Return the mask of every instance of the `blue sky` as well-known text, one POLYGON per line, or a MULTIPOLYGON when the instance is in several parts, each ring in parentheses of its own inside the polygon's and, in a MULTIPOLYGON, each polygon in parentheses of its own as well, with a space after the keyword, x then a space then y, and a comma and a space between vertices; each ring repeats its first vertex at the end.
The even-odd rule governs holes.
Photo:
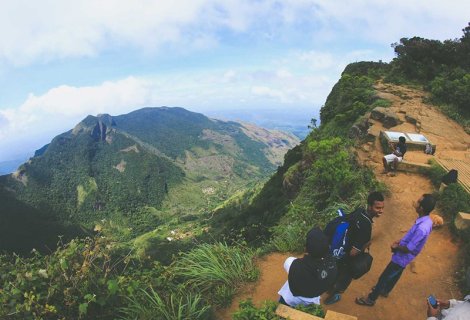
POLYGON ((248 113, 261 109, 278 109, 289 113, 304 112, 307 119, 315 117, 341 72, 348 63, 362 60, 389 61, 393 58, 393 49, 389 46, 403 37, 417 36, 442 40, 459 38, 470 19, 470 1, 357 0, 343 1, 319 0, 224 0, 174 0, 170 1, 150 0, 0 0, 0 161, 12 159, 40 147, 56 135, 71 128, 88 114, 108 113, 116 116, 146 106, 177 106, 208 114, 217 111, 238 109, 248 113))

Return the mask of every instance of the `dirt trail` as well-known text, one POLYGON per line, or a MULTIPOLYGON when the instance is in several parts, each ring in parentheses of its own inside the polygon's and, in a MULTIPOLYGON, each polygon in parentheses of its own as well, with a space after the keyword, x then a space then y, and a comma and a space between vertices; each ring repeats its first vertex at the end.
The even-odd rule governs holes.
MULTIPOLYGON (((341 302, 324 308, 356 316, 361 320, 382 320, 424 319, 426 312, 425 297, 431 293, 444 298, 462 298, 456 285, 454 276, 458 268, 458 243, 454 242, 447 225, 449 221, 444 226, 433 231, 425 247, 414 263, 414 268, 407 268, 388 298, 379 298, 374 308, 359 306, 354 303, 354 298, 368 293, 391 258, 390 245, 393 241, 401 238, 412 225, 417 217, 411 202, 418 199, 423 193, 432 193, 434 189, 428 179, 420 175, 400 172, 395 177, 379 174, 382 170, 381 159, 383 155, 378 139, 374 142, 363 145, 358 151, 359 159, 373 169, 379 179, 389 186, 391 193, 385 200, 385 212, 380 218, 376 219, 373 227, 371 253, 375 259, 369 273, 359 280, 353 282, 343 295, 341 302)), ((422 102, 423 92, 398 86, 378 84, 377 88, 380 96, 392 101, 391 109, 404 119, 405 114, 418 120, 418 126, 406 122, 389 130, 405 132, 420 132, 437 145, 436 157, 447 157, 470 161, 470 136, 458 125, 431 107, 422 102)), ((261 272, 260 280, 255 284, 247 286, 234 300, 231 307, 219 313, 218 319, 231 319, 230 314, 238 308, 238 301, 251 297, 257 305, 266 300, 278 301, 277 292, 288 277, 283 268, 283 262, 290 254, 273 253, 260 260, 259 265, 261 272)), ((425 163, 431 157, 416 151, 409 151, 405 157, 408 161, 425 163)), ((380 122, 376 122, 369 131, 377 135, 383 128, 380 122)))

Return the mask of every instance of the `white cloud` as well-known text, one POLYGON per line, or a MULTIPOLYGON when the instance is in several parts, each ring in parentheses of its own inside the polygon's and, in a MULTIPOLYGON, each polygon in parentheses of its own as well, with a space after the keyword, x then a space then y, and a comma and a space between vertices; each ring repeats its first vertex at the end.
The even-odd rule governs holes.
POLYGON ((346 2, 323 0, 261 0, 257 1, 243 0, 181 0, 165 1, 143 0, 82 0, 73 2, 58 0, 3 0, 0 12, 0 59, 19 65, 29 64, 39 60, 44 61, 73 57, 87 57, 96 55, 111 48, 135 47, 141 50, 153 52, 168 46, 176 46, 187 51, 194 49, 210 48, 225 40, 226 32, 256 39, 282 39, 286 41, 294 35, 301 33, 310 34, 311 42, 328 41, 333 43, 340 38, 369 40, 388 45, 405 36, 419 36, 442 39, 459 37, 459 31, 468 23, 469 1, 450 0, 445 2, 436 0, 420 1, 416 0, 376 1, 353 0, 346 2))
POLYGON ((63 85, 52 89, 43 95, 39 96, 31 94, 19 109, 22 114, 35 114, 47 117, 52 115, 57 116, 71 117, 80 116, 84 114, 93 114, 113 111, 118 112, 134 107, 143 106, 148 102, 152 84, 145 80, 129 77, 129 78, 114 82, 108 81, 98 86, 80 87, 74 87, 63 85))
POLYGON ((398 41, 400 38, 418 36, 442 40, 460 37, 460 30, 467 25, 470 8, 470 2, 462 0, 450 0, 445 2, 437 0, 422 1, 416 0, 401 0, 391 1, 385 0, 375 1, 353 0, 346 2, 320 0, 315 2, 318 6, 315 16, 321 21, 320 31, 329 30, 340 32, 353 39, 367 39, 386 44, 398 41))
POLYGON ((266 97, 273 98, 274 98, 283 102, 288 102, 287 96, 281 91, 277 90, 264 86, 254 86, 252 89, 253 94, 266 97))
POLYGON ((31 94, 20 107, 0 110, 0 119, 4 119, 0 125, 0 150, 8 150, 7 145, 15 144, 19 141, 31 141, 39 138, 41 144, 45 143, 44 136, 49 135, 49 139, 56 135, 69 129, 88 114, 108 113, 119 114, 144 106, 150 101, 152 87, 146 80, 129 77, 129 78, 114 82, 106 82, 96 87, 73 87, 64 85, 51 89, 44 94, 39 96, 31 94))
MULTIPOLYGON (((292 66, 288 64, 279 65, 279 61, 288 61, 290 56, 266 64, 265 66, 257 68, 236 68, 202 71, 197 71, 148 77, 130 77, 115 81, 107 81, 95 86, 84 86, 80 87, 65 85, 55 87, 42 94, 30 94, 18 108, 0 109, 0 150, 6 150, 13 141, 31 140, 31 132, 35 132, 35 137, 43 137, 48 134, 52 137, 71 128, 89 114, 108 113, 112 115, 123 114, 145 106, 179 106, 202 112, 209 110, 247 108, 305 108, 310 111, 314 106, 319 107, 324 101, 326 94, 337 79, 336 73, 332 76, 299 72, 311 64, 310 59, 299 60, 292 66)), ((39 145, 45 143, 44 137, 39 145)))

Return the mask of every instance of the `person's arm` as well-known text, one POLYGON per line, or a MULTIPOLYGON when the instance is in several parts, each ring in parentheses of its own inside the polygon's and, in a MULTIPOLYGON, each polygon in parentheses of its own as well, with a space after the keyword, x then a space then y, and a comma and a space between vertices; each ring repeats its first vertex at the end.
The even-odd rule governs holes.
POLYGON ((290 266, 291 266, 293 262, 296 258, 294 257, 289 257, 285 260, 284 264, 284 268, 287 273, 289 273, 290 266))
POLYGON ((408 248, 407 246, 401 246, 399 243, 399 241, 395 241, 391 246, 392 252, 396 252, 409 253, 411 252, 408 248))
POLYGON ((412 237, 407 239, 407 241, 406 245, 401 245, 401 240, 395 241, 391 246, 392 252, 398 252, 405 253, 405 254, 413 252, 418 244, 422 241, 425 236, 425 235, 421 230, 417 229, 413 231, 412 237))
POLYGON ((403 155, 403 153, 399 150, 401 150, 397 145, 392 153, 399 157, 402 157, 403 155))
POLYGON ((438 318, 437 318, 440 313, 440 308, 433 308, 432 306, 426 298, 427 308, 427 320, 438 320, 438 318))
POLYGON ((355 256, 359 254, 360 252, 361 254, 361 250, 356 249, 358 248, 352 247, 349 253, 349 256, 355 256))
POLYGON ((351 248, 349 252, 349 256, 355 256, 362 252, 370 246, 371 232, 371 228, 370 224, 365 223, 360 220, 351 224, 350 230, 350 234, 351 248))
POLYGON ((450 304, 450 300, 443 300, 437 299, 437 303, 438 303, 440 310, 449 308, 451 303, 450 304))

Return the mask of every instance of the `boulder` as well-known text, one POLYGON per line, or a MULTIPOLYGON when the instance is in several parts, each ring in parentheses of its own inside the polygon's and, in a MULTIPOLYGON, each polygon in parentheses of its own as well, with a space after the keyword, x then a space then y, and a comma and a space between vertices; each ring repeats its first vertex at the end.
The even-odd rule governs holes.
POLYGON ((363 117, 352 126, 349 131, 349 137, 353 139, 356 138, 362 138, 366 136, 368 132, 368 130, 371 124, 370 125, 369 120, 367 117, 363 117))
POLYGON ((402 123, 402 122, 396 114, 392 112, 388 109, 383 107, 375 107, 371 112, 370 117, 375 120, 377 120, 383 123, 384 127, 389 128, 390 128, 402 123))
POLYGON ((418 120, 414 117, 409 115, 405 115, 405 120, 410 123, 413 124, 417 124, 418 120))
POLYGON ((373 109, 370 114, 370 118, 380 121, 385 117, 385 113, 387 113, 387 109, 383 107, 377 107, 373 109))
POLYGON ((382 120, 384 127, 389 128, 396 126, 402 123, 402 122, 397 115, 391 112, 388 112, 384 117, 382 120))
POLYGON ((470 226, 470 213, 459 212, 455 218, 454 223, 455 227, 459 230, 464 230, 469 228, 470 226))

